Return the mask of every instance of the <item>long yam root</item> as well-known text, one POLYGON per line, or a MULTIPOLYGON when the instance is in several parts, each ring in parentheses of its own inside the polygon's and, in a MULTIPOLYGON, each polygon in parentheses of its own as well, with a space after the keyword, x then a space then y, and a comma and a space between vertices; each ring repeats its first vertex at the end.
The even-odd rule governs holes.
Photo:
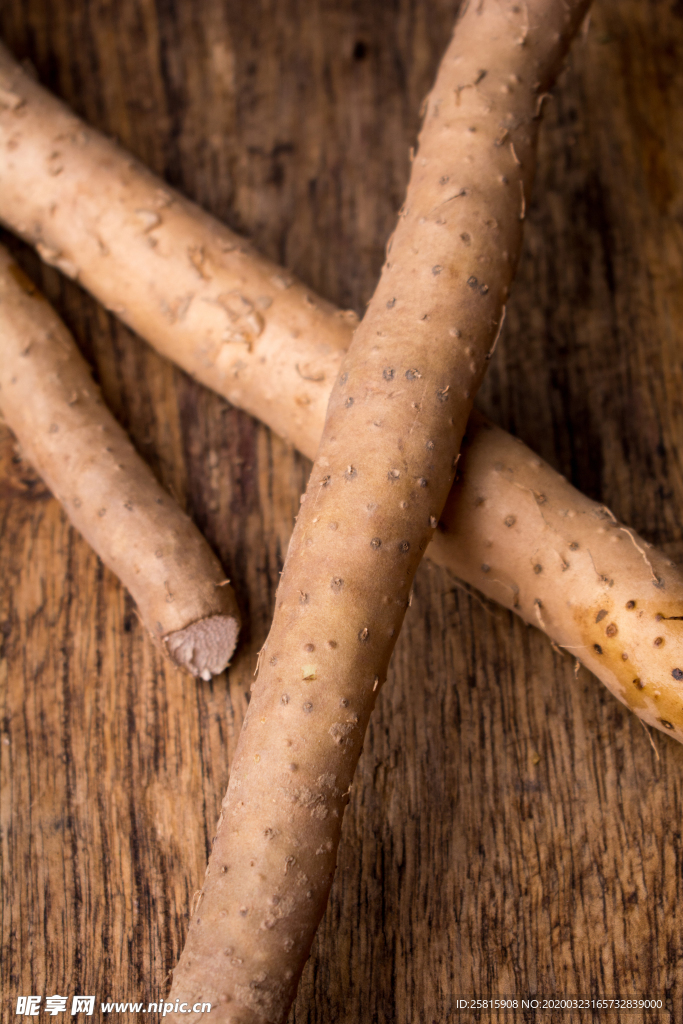
POLYGON ((144 627, 177 664, 203 679, 223 670, 231 657, 239 629, 239 616, 235 596, 225 579, 221 565, 196 527, 159 484, 104 404, 100 392, 65 325, 4 248, 0 246, 0 409, 23 451, 68 513, 69 519, 134 597, 144 627))
POLYGON ((375 293, 353 338, 330 396, 323 434, 276 595, 274 617, 234 760, 201 900, 174 976, 170 999, 210 998, 217 1020, 243 1024, 284 1021, 330 890, 345 805, 366 729, 407 608, 413 577, 449 494, 472 401, 497 336, 520 248, 524 197, 531 191, 540 96, 551 86, 570 41, 588 6, 587 0, 534 0, 520 5, 488 0, 465 6, 429 97, 406 198, 375 293))
MULTIPOLYGON (((118 146, 80 121, 67 107, 29 78, 4 48, 0 51, 0 219, 37 247, 44 256, 77 279, 160 352, 227 399, 257 416, 312 459, 317 451, 331 388, 357 322, 354 313, 335 309, 282 268, 260 257, 244 240, 170 188, 118 146), (58 152, 61 172, 50 174, 58 152)), ((647 723, 683 741, 683 684, 673 671, 683 667, 683 576, 669 561, 599 504, 583 496, 526 446, 475 414, 470 418, 455 485, 426 555, 484 594, 520 615, 588 668, 623 702, 647 723)))

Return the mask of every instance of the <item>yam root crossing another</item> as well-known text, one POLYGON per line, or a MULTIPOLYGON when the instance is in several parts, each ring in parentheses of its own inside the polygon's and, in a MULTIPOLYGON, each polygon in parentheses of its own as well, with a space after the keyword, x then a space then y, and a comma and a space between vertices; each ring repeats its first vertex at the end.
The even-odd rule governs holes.
POLYGON ((198 910, 191 921, 186 945, 174 974, 170 999, 210 998, 216 1020, 236 1024, 284 1021, 328 897, 348 794, 367 726, 407 608, 413 577, 449 494, 472 401, 496 341, 520 249, 523 215, 533 176, 539 97, 551 87, 570 41, 588 6, 587 0, 535 0, 520 5, 490 0, 465 5, 429 96, 406 198, 375 293, 346 354, 330 397, 322 438, 290 544, 275 601, 275 613, 235 756, 198 910))
MULTIPOLYGON (((335 309, 281 267, 263 258, 243 239, 176 192, 119 147, 77 118, 67 107, 30 78, 4 48, 0 47, 0 85, 6 100, 0 107, 0 219, 37 247, 42 255, 79 281, 158 350, 199 381, 267 423, 311 459, 318 449, 331 388, 358 319, 352 312, 335 309), (243 297, 230 315, 219 297, 243 297), (49 173, 57 151, 62 168, 58 176, 49 173)), ((456 483, 425 555, 547 634, 556 645, 580 661, 645 722, 683 741, 683 644, 683 575, 669 560, 599 504, 586 498, 522 443, 475 414, 469 420, 456 483)))
POLYGON ((145 628, 174 661, 194 675, 207 679, 226 668, 240 630, 237 604, 220 563, 198 530, 161 486, 104 404, 101 394, 65 325, 4 248, 0 247, 0 409, 23 451, 65 509, 71 521, 132 595, 145 628))

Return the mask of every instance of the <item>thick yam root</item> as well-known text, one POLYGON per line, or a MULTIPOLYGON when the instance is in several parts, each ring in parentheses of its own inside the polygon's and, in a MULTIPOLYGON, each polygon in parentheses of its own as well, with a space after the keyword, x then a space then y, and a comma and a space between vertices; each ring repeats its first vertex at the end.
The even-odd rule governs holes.
POLYGON ((186 946, 174 975, 171 997, 189 1003, 194 993, 212 994, 212 1020, 245 1024, 284 1022, 330 890, 345 803, 369 719, 403 620, 414 574, 447 499, 472 400, 495 342, 520 248, 524 198, 531 186, 540 95, 551 86, 571 38, 589 4, 583 0, 531 0, 523 5, 488 0, 466 6, 429 97, 406 200, 376 292, 349 348, 332 392, 320 445, 277 592, 275 613, 235 757, 200 905, 191 922, 186 946))
POLYGON ((70 520, 134 597, 144 627, 176 663, 203 679, 226 668, 235 645, 240 619, 234 594, 225 581, 223 569, 199 531, 158 483, 107 408, 67 328, 6 251, 0 247, 0 409, 24 452, 68 513, 70 520))

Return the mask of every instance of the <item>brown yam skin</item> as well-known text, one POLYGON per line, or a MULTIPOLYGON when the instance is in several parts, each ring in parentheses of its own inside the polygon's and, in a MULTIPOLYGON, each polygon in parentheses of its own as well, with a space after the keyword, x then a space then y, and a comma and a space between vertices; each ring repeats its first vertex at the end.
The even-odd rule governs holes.
MULTIPOLYGON (((0 51, 0 218, 69 272, 81 265, 88 289, 112 309, 125 295, 127 320, 158 350, 203 383, 271 425, 312 459, 317 451, 332 383, 352 335, 355 316, 335 309, 294 280, 288 272, 254 254, 245 241, 173 191, 122 150, 77 119, 66 107, 28 77, 6 50, 0 51), (237 291, 258 311, 263 323, 261 333, 248 343, 223 341, 216 327, 217 295, 237 291), (199 288, 206 299, 190 332, 183 316, 172 315, 199 288), (138 210, 156 210, 162 200, 166 211, 152 231, 138 210), (192 257, 203 253, 206 278, 199 278, 192 257)), ((457 481, 426 555, 539 628, 589 668, 621 700, 650 724, 683 741, 682 683, 671 674, 683 662, 683 620, 659 617, 664 595, 673 614, 683 613, 683 582, 679 571, 624 527, 614 524, 602 507, 581 495, 525 446, 477 416, 470 417, 457 481), (607 595, 621 609, 617 638, 604 634, 612 619, 594 623, 607 595), (641 551, 645 551, 664 587, 658 587, 641 551), (534 506, 532 491, 547 498, 541 509, 534 506), (637 600, 638 615, 625 614, 630 600, 637 600), (617 603, 614 586, 623 591, 617 603)))
POLYGON ((332 392, 321 443, 287 555, 273 621, 236 754, 202 894, 172 985, 171 1000, 211 1000, 213 1021, 284 1021, 330 890, 343 813, 365 730, 404 616, 413 576, 446 501, 472 400, 496 336, 520 246, 524 204, 531 182, 539 96, 549 87, 588 3, 544 0, 516 5, 498 0, 470 4, 459 21, 430 96, 406 200, 375 295, 352 342, 332 392))
POLYGON ((145 628, 182 667, 205 678, 226 668, 237 637, 240 621, 235 598, 218 560, 195 526, 161 487, 104 404, 88 368, 64 324, 4 248, 0 247, 0 410, 24 452, 65 509, 71 521, 133 596, 145 628))

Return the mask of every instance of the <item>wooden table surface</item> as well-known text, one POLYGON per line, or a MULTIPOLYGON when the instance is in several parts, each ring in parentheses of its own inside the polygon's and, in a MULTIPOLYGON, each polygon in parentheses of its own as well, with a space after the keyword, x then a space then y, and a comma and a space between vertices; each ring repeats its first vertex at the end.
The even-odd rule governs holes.
MULTIPOLYGON (((661 998, 683 1020, 683 749, 670 738, 649 734, 589 673, 553 650, 544 635, 460 586, 447 572, 423 563, 389 678, 371 723, 347 812, 334 890, 290 1019, 297 1024, 434 1024, 488 1020, 593 1021, 589 1013, 499 1016, 456 1012, 456 996, 608 996, 661 998)), ((21 263, 45 289, 95 368, 108 402, 158 476, 193 516, 220 555, 240 598, 246 625, 233 667, 210 684, 192 682, 162 660, 144 636, 129 598, 78 535, 0 427, 0 724, 2 900, 1 1020, 13 1021, 17 995, 94 994, 97 1001, 159 999, 182 947, 192 896, 199 889, 259 649, 268 629, 278 575, 309 465, 269 431, 171 368, 78 288, 7 236, 21 263)), ((31 60, 43 82, 178 187, 337 303, 362 312, 374 286, 408 174, 420 107, 452 28, 456 0, 6 0, 0 8, 0 33, 18 56, 31 60)), ((504 332, 478 403, 482 409, 675 559, 683 559, 683 102, 683 5, 680 0, 597 0, 591 20, 545 113, 535 197, 527 218, 524 252, 504 332)), ((636 1013, 628 1022, 670 1018, 636 1013)))

